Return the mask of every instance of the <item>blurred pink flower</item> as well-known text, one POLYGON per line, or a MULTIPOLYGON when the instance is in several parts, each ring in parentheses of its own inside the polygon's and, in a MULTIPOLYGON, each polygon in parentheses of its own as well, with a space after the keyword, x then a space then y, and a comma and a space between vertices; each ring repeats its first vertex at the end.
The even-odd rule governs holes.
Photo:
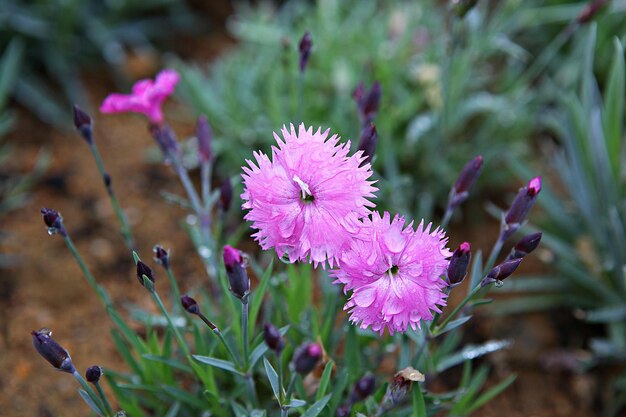
POLYGON ((329 129, 322 133, 320 128, 314 133, 312 128, 306 129, 302 123, 297 134, 293 124, 289 130, 284 126, 281 132, 284 139, 274 134, 278 147, 272 147, 272 159, 260 152, 254 152, 256 164, 247 159, 248 166, 243 167, 244 192, 241 196, 244 201, 242 208, 250 211, 244 216, 258 231, 253 235, 263 249, 275 248, 279 257, 287 256, 289 262, 302 261, 313 262, 315 266, 328 261, 331 267, 339 258, 341 252, 349 247, 353 236, 363 226, 359 219, 368 215, 374 204, 368 200, 377 189, 373 185, 374 181, 367 181, 372 174, 370 163, 363 164, 364 157, 361 151, 349 157, 350 142, 338 144, 339 138, 336 134, 329 138, 329 129))
POLYGON ((414 232, 411 223, 405 227, 405 219, 397 214, 392 221, 388 212, 381 217, 380 213, 374 212, 371 219, 367 218, 363 220, 365 226, 358 238, 354 239, 350 250, 343 254, 339 268, 330 272, 336 283, 344 284, 344 292, 353 291, 344 309, 349 310, 350 320, 364 329, 369 327, 382 334, 386 326, 390 333, 406 331, 409 325, 414 329, 419 326, 419 320, 431 320, 433 316, 432 311, 441 312, 439 306, 445 306, 447 294, 442 289, 447 285, 442 276, 446 271, 451 253, 446 247, 447 241, 444 231, 438 228, 431 232, 431 223, 424 227, 423 220, 414 232))
POLYGON ((136 82, 132 88, 132 94, 123 94, 115 93, 111 94, 105 99, 100 108, 101 113, 118 113, 131 112, 142 113, 147 116, 150 121, 154 123, 159 124, 163 121, 162 104, 172 94, 180 78, 178 73, 174 70, 163 70, 157 75, 155 80, 143 79, 136 82))

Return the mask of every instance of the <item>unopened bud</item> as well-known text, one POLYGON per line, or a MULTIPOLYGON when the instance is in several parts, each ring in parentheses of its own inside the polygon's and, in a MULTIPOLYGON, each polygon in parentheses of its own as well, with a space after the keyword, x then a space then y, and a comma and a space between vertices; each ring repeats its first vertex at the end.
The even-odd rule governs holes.
POLYGON ((362 163, 372 162, 375 153, 377 142, 378 136, 376 128, 374 124, 370 122, 366 127, 362 130, 359 144, 358 149, 359 150, 363 151, 363 155, 366 159, 362 163))
POLYGON ((162 246, 157 244, 153 248, 154 255, 154 260, 161 265, 167 270, 170 267, 169 250, 165 250, 162 246))
POLYGON ((508 257, 507 260, 523 258, 536 249, 538 246, 542 237, 541 231, 536 233, 530 234, 525 236, 517 242, 508 257))
POLYGON ((447 273, 448 281, 451 287, 458 285, 462 282, 467 274, 471 257, 471 248, 469 242, 462 242, 459 246, 453 253, 448 266, 447 273))
POLYGON ((244 261, 242 257, 241 251, 228 245, 224 246, 223 256, 224 262, 230 286, 230 291, 238 298, 242 300, 242 302, 247 302, 247 297, 249 293, 250 283, 246 270, 244 261))
POLYGON ((585 24, 592 20, 598 12, 606 6, 609 2, 609 0, 595 0, 589 2, 584 8, 578 16, 576 20, 580 24, 585 24))
POLYGON ((230 179, 225 179, 222 183, 220 187, 220 206, 223 212, 227 212, 230 208, 233 196, 233 190, 232 185, 230 179))
POLYGON ((364 400, 374 392, 375 388, 375 377, 371 373, 360 378, 355 385, 351 396, 353 402, 358 401, 364 400))
POLYGON ((517 268, 521 264, 522 258, 507 260, 499 264, 492 268, 485 278, 481 281, 481 287, 493 283, 499 283, 511 275, 517 268))
POLYGON ((103 369, 99 366, 95 365, 90 367, 86 370, 85 375, 87 381, 94 384, 98 383, 100 379, 103 374, 103 369))
POLYGON ((280 354, 284 347, 284 341, 280 332, 277 327, 270 323, 264 323, 264 339, 267 346, 278 354, 280 354))
POLYGON ((363 125, 364 125, 372 121, 375 117, 379 109, 382 93, 381 84, 376 80, 369 91, 365 91, 362 82, 358 85, 353 93, 353 97, 357 104, 359 112, 363 125))
POLYGON ((198 146, 198 150, 201 162, 207 162, 211 161, 212 157, 212 150, 211 146, 212 140, 212 133, 211 128, 206 117, 201 115, 198 119, 196 127, 196 135, 198 146))
POLYGON ((43 328, 38 331, 32 331, 31 333, 34 347, 41 356, 45 359, 55 368, 61 371, 70 373, 74 373, 75 369, 72 363, 69 353, 56 342, 51 336, 52 332, 47 329, 43 328))
POLYGON ((63 219, 60 213, 53 209, 47 208, 42 208, 41 213, 43 217, 43 221, 48 228, 48 233, 51 235, 57 233, 65 237, 66 233, 63 223, 63 219))
POLYGON ((151 134, 161 149, 163 153, 166 157, 176 157, 179 155, 180 151, 176 136, 172 129, 166 124, 161 125, 151 124, 149 128, 151 134))
POLYGON ((336 415, 336 417, 349 417, 351 413, 351 406, 348 404, 344 404, 337 408, 336 415))
POLYGON ((185 310, 191 314, 199 314, 200 310, 198 304, 195 299, 187 295, 183 295, 181 298, 181 304, 185 310))
POLYGON ((478 155, 467 163, 462 170, 452 188, 450 192, 448 204, 452 210, 467 199, 471 190, 479 177, 483 162, 483 156, 478 155))
POLYGON ((392 407, 402 402, 411 388, 413 382, 422 382, 426 379, 423 374, 411 367, 408 367, 395 374, 387 389, 385 396, 385 401, 391 402, 390 406, 392 407))
POLYGON ((310 57, 312 46, 312 39, 310 33, 306 32, 301 39, 299 43, 299 64, 300 72, 304 73, 308 64, 310 57))
POLYGON ((152 269, 147 265, 141 261, 138 261, 136 267, 136 271, 138 279, 141 285, 144 285, 144 276, 150 281, 151 281, 153 285, 155 281, 154 273, 152 269))
POLYGON ((76 105, 73 105, 73 115, 74 125, 86 142, 90 144, 93 142, 93 135, 92 120, 90 116, 76 105))
POLYGON ((294 371, 303 375, 310 373, 321 359, 323 355, 323 350, 320 344, 316 343, 305 343, 297 348, 294 354, 293 359, 294 371))
POLYGON ((541 177, 535 177, 529 181, 528 185, 521 188, 516 196, 509 209, 504 216, 504 222, 507 232, 505 237, 509 237, 513 233, 518 230, 521 225, 527 218, 530 211, 535 203, 542 186, 541 181, 541 177))

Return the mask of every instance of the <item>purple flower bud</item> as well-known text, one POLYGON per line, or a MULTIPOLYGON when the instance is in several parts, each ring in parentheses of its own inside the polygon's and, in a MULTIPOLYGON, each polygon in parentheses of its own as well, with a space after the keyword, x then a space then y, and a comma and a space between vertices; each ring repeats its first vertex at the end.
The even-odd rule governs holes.
POLYGON ((411 367, 408 367, 395 374, 388 387, 385 396, 385 402, 391 402, 390 406, 395 406, 402 401, 410 390, 413 382, 423 382, 425 379, 424 375, 411 367))
POLYGON ((198 119, 196 127, 196 136, 198 144, 198 150, 201 162, 207 162, 211 161, 212 157, 212 150, 211 146, 212 140, 212 133, 211 128, 206 117, 201 115, 198 119))
POLYGON ((195 299, 187 295, 183 295, 181 298, 181 304, 185 310, 191 314, 196 314, 196 315, 200 313, 200 310, 198 304, 195 299))
POLYGON ((299 346, 296 350, 293 357, 293 362, 295 371, 303 375, 310 373, 321 359, 323 355, 323 350, 321 345, 317 343, 306 343, 299 346))
POLYGON ((517 259, 522 258, 529 254, 537 248, 539 244, 542 237, 542 232, 539 232, 531 234, 525 236, 517 242, 508 257, 507 260, 517 259))
POLYGON ((300 72, 303 73, 305 72, 310 57, 312 46, 312 39, 310 33, 306 32, 301 39, 299 43, 299 64, 300 72))
POLYGON ((280 332, 277 327, 270 323, 264 323, 264 339, 267 346, 278 354, 280 354, 284 347, 284 341, 280 332))
POLYGON ((459 246, 453 253, 448 266, 447 272, 447 276, 450 286, 455 286, 461 283, 467 274, 471 257, 471 248, 469 242, 462 242, 459 246))
POLYGON ((165 250, 162 246, 157 244, 153 247, 153 251, 155 255, 154 260, 161 265, 167 270, 170 267, 169 250, 165 250))
POLYGON ((374 124, 370 122, 366 127, 362 130, 359 144, 358 149, 359 150, 363 151, 363 155, 365 159, 363 163, 369 162, 371 163, 375 153, 377 142, 378 136, 376 128, 374 124))
POLYGON ((141 261, 138 261, 136 267, 136 271, 138 279, 141 285, 144 285, 144 281, 143 277, 144 275, 154 284, 155 280, 154 273, 152 269, 147 265, 141 261))
POLYGON ((161 149, 163 153, 166 157, 176 157, 180 155, 180 151, 176 136, 172 129, 166 124, 161 125, 151 124, 149 128, 151 134, 161 149))
POLYGON ((475 7, 479 0, 453 0, 452 5, 454 12, 459 18, 463 18, 469 11, 475 7))
POLYGON ((585 24, 592 20, 596 14, 608 4, 610 0, 595 0, 589 2, 581 12, 576 19, 579 24, 585 24))
POLYGON ((223 212, 227 212, 231 205, 233 195, 233 191, 232 186, 230 179, 227 179, 222 182, 220 189, 220 206, 223 212))
POLYGON ((365 399, 373 393, 375 389, 375 377, 371 373, 360 378, 355 385, 351 396, 353 401, 360 401, 365 399))
POLYGON ((472 189, 480 174, 481 169, 483 164, 483 158, 480 154, 467 163, 462 170, 453 187, 456 194, 460 194, 467 193, 472 189))
POLYGON ((85 375, 87 381, 94 384, 98 383, 100 379, 103 374, 103 369, 99 366, 95 365, 90 367, 86 370, 85 375))
POLYGON ((362 83, 358 85, 353 93, 353 97, 357 104, 359 112, 363 125, 365 125, 374 119, 379 109, 382 92, 380 83, 376 80, 369 91, 365 91, 362 83))
POLYGON ((63 219, 60 213, 53 209, 47 208, 42 208, 41 213, 43 217, 43 221, 48 228, 48 233, 52 235, 57 233, 65 237, 66 233, 63 223, 63 219))
POLYGON ((61 371, 70 373, 74 373, 75 369, 72 363, 69 353, 56 342, 51 336, 52 332, 47 329, 43 328, 38 331, 32 331, 31 333, 34 347, 41 356, 45 359, 55 368, 61 371))
POLYGON ((511 275, 517 268, 521 264, 522 258, 507 260, 499 264, 492 268, 485 278, 481 281, 481 288, 491 283, 498 282, 502 281, 511 275))
POLYGON ((536 200, 542 186, 541 181, 541 177, 535 177, 529 181, 528 185, 521 188, 515 198, 506 214, 505 213, 504 221, 511 231, 511 233, 517 230, 522 223, 527 219, 528 215, 536 200))
POLYGON ((90 116, 76 105, 73 105, 73 115, 74 125, 86 142, 90 144, 93 143, 92 126, 92 120, 90 116))
POLYGON ((230 286, 230 291, 238 298, 242 300, 242 302, 247 302, 247 297, 249 293, 250 283, 242 256, 240 251, 226 244, 223 251, 223 258, 230 286))
POLYGON ((344 404, 337 408, 336 415, 336 417, 349 417, 351 412, 351 406, 348 404, 344 404))

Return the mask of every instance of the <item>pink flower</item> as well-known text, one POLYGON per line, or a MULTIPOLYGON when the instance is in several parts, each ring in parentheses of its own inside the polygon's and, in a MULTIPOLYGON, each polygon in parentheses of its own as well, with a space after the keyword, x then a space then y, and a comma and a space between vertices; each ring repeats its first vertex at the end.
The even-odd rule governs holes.
POLYGON ((180 78, 178 73, 173 70, 162 70, 156 77, 155 81, 148 79, 139 80, 134 84, 131 94, 121 94, 117 93, 111 94, 105 99, 100 108, 101 113, 118 113, 131 112, 142 113, 147 116, 150 121, 154 123, 159 124, 163 121, 162 104, 172 94, 180 78))
POLYGON ((328 138, 329 130, 322 132, 320 128, 314 133, 312 127, 307 130, 302 123, 297 134, 293 124, 289 130, 284 126, 281 132, 284 140, 274 133, 278 147, 272 147, 272 159, 260 152, 253 153, 257 163, 247 160, 249 167, 243 167, 244 192, 241 196, 244 201, 242 207, 250 211, 244 216, 258 231, 253 235, 263 249, 275 248, 279 257, 286 255, 290 263, 298 260, 313 262, 315 266, 326 261, 332 266, 339 258, 343 250, 348 248, 353 236, 362 226, 359 218, 367 216, 374 204, 366 199, 374 196, 373 192, 377 190, 368 179, 372 174, 370 163, 363 164, 364 157, 361 151, 349 157, 350 142, 338 144, 338 135, 328 138))
POLYGON ((353 291, 344 309, 349 310, 350 320, 364 329, 370 327, 382 334, 386 326, 390 333, 406 331, 409 325, 414 329, 419 326, 420 320, 432 320, 433 316, 432 311, 441 312, 439 307, 446 304, 446 295, 443 289, 447 284, 442 277, 446 270, 451 253, 446 247, 447 239, 444 231, 438 228, 431 232, 431 223, 424 227, 423 220, 414 232, 411 223, 405 227, 405 219, 397 214, 392 221, 388 212, 382 216, 376 212, 371 219, 364 219, 364 227, 359 237, 354 239, 350 250, 342 255, 339 269, 331 271, 331 275, 336 278, 335 283, 344 284, 344 292, 353 291))

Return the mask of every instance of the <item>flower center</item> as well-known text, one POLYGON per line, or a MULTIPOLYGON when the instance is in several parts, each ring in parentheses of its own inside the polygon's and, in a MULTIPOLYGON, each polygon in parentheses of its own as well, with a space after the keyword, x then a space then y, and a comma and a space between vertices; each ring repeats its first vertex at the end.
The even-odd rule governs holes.
POLYGON ((399 271, 399 267, 396 265, 392 265, 390 269, 386 272, 392 277, 395 276, 399 271))
POLYGON ((312 193, 309 188, 308 184, 301 180, 298 176, 294 175, 293 180, 300 187, 301 193, 301 200, 306 202, 310 202, 314 201, 314 197, 312 193))

